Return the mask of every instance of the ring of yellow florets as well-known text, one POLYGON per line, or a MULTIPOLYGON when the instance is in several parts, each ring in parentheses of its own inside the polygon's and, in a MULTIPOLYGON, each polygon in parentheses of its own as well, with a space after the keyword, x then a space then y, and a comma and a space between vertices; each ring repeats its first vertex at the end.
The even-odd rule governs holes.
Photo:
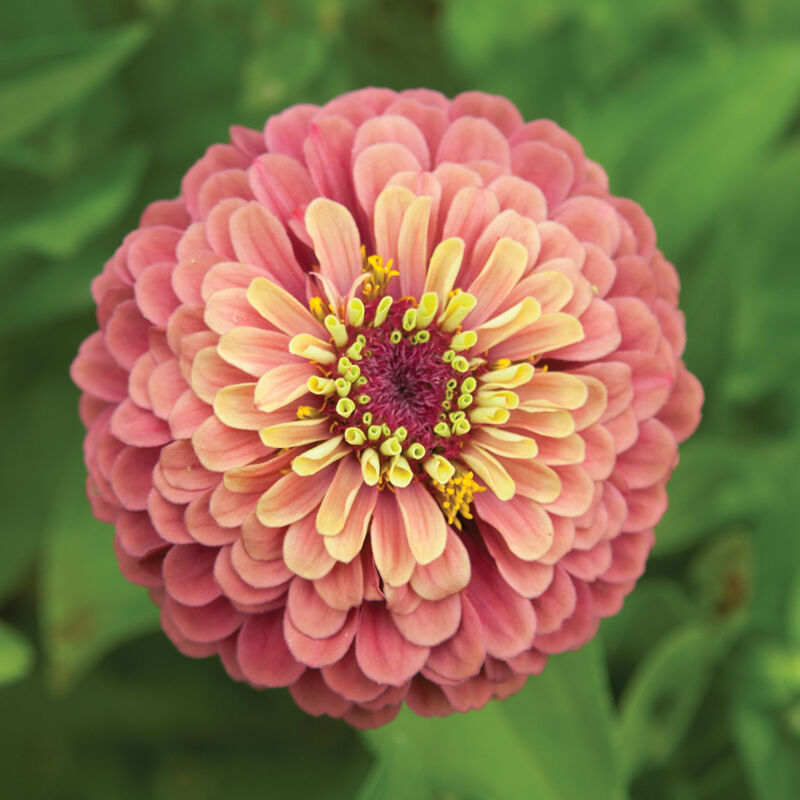
POLYGON ((311 298, 309 309, 328 331, 336 357, 332 363, 316 363, 321 373, 308 380, 308 390, 321 398, 320 408, 299 407, 298 418, 328 416, 332 434, 341 435, 359 458, 365 483, 380 487, 404 487, 416 478, 429 484, 449 522, 460 526, 457 515, 471 520, 469 509, 475 493, 486 490, 458 462, 458 453, 475 424, 503 424, 518 403, 516 393, 481 387, 481 380, 493 370, 508 368, 511 362, 488 365, 484 359, 465 355, 477 343, 476 331, 462 330, 461 324, 476 304, 475 296, 458 290, 451 292, 442 310, 436 292, 426 292, 418 299, 407 297, 397 300, 383 292, 396 272, 378 256, 365 257, 361 297, 352 297, 340 310, 326 305, 320 297, 311 298))

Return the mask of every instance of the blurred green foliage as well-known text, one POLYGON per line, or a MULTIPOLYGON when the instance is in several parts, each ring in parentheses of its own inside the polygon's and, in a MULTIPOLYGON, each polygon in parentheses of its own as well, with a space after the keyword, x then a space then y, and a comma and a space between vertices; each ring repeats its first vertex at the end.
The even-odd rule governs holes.
POLYGON ((0 765, 7 797, 122 798, 380 797, 697 800, 800 797, 800 532, 795 504, 800 462, 800 224, 800 4, 791 0, 416 0, 33 0, 0 4, 0 397, 2 408, 0 583, 0 765), (283 692, 258 693, 229 681, 218 664, 184 659, 157 633, 157 616, 146 595, 118 577, 107 527, 93 521, 83 497, 77 398, 66 371, 78 344, 95 326, 87 284, 150 199, 175 196, 182 174, 211 142, 225 140, 229 123, 260 126, 268 115, 294 102, 316 102, 368 83, 402 88, 424 84, 451 94, 471 87, 508 95, 528 118, 550 116, 580 137, 589 155, 607 166, 614 192, 640 200, 656 222, 661 245, 681 273, 688 334, 687 362, 707 387, 705 417, 698 435, 684 446, 648 572, 619 615, 603 624, 600 640, 578 653, 559 656, 516 697, 477 713, 426 722, 406 712, 386 729, 361 736, 340 723, 306 718, 283 692))

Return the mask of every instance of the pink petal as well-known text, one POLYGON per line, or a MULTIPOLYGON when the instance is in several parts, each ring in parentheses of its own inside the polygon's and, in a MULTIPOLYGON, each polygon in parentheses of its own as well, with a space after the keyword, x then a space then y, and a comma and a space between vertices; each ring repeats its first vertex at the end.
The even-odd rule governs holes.
POLYGON ((409 547, 417 563, 423 565, 428 564, 443 554, 447 540, 447 527, 440 508, 429 492, 415 480, 409 486, 396 493, 395 498, 401 514, 409 547))
POLYGON ((314 249, 319 261, 321 274, 331 280, 342 296, 348 292, 353 282, 361 273, 362 261, 360 236, 353 217, 347 208, 326 198, 317 198, 308 206, 305 216, 306 228, 314 243, 314 249))
POLYGON ((554 219, 570 229, 579 241, 594 243, 609 255, 613 255, 619 246, 621 235, 620 221, 616 212, 605 200, 596 197, 578 196, 570 199, 561 204, 554 219))
POLYGON ((432 672, 431 680, 435 680, 438 675, 448 680, 457 681, 464 680, 478 673, 483 663, 486 651, 486 646, 482 623, 472 604, 462 594, 461 598, 462 608, 461 619, 458 630, 451 638, 432 649, 426 663, 426 672, 432 672))
POLYGON ((256 199, 285 224, 290 219, 297 209, 302 208, 319 194, 306 168, 295 158, 277 153, 270 153, 261 156, 254 161, 248 172, 249 185, 256 199))
POLYGON ((493 526, 481 524, 480 529, 483 540, 496 565, 499 572, 511 588, 518 594, 526 598, 538 597, 547 587, 552 579, 553 568, 538 561, 524 561, 513 554, 508 547, 505 540, 493 526))
POLYGON ((145 510, 147 506, 147 497, 153 484, 152 472, 160 454, 158 448, 147 448, 125 447, 114 460, 110 476, 110 481, 115 494, 123 508, 132 511, 145 510))
POLYGON ((538 503, 518 494, 507 501, 500 501, 492 492, 484 492, 475 496, 475 508, 479 516, 495 528, 503 537, 511 552, 520 559, 531 562, 548 551, 553 539, 553 526, 549 516, 538 503))
POLYGON ((618 457, 614 475, 620 475, 629 489, 639 489, 651 486, 666 476, 674 465, 677 454, 677 443, 673 434, 664 424, 655 419, 643 421, 639 426, 639 436, 635 444, 618 457))
POLYGON ((464 116, 456 120, 443 135, 435 158, 437 165, 445 162, 466 163, 487 160, 506 167, 512 163, 507 139, 492 123, 485 119, 464 116))
POLYGON ((249 185, 247 173, 242 169, 229 169, 214 174, 205 180, 201 187, 198 199, 198 210, 202 218, 206 218, 216 205, 230 198, 241 198, 245 200, 250 200, 254 197, 249 185))
POLYGON ((344 624, 347 617, 347 610, 337 610, 329 606, 317 592, 314 583, 295 576, 291 583, 287 598, 287 612, 297 630, 312 638, 320 639, 332 636, 340 630, 344 624))
POLYGON ((448 525, 447 532, 447 539, 443 555, 426 565, 417 564, 410 579, 411 586, 417 594, 427 600, 438 600, 460 591, 469 583, 471 573, 470 560, 463 543, 456 533, 448 525))
MULTIPOLYGON (((289 525, 283 544, 283 557, 288 567, 296 574, 309 580, 314 580, 322 577, 330 571, 336 562, 328 553, 324 546, 323 538, 316 530, 313 518, 306 517, 289 525)), ((314 478, 310 482, 316 482, 314 478)))
POLYGON ((154 447, 165 444, 171 440, 171 435, 167 424, 153 415, 150 411, 141 408, 129 399, 125 399, 116 409, 111 418, 111 433, 126 444, 141 447, 154 447))
POLYGON ((678 371, 672 391, 666 403, 658 412, 658 419, 670 429, 678 442, 682 442, 692 434, 699 424, 701 417, 701 409, 704 399, 704 394, 702 386, 696 377, 682 366, 678 371))
POLYGON ((261 614, 248 616, 242 626, 238 637, 236 654, 239 665, 247 679, 257 685, 272 687, 288 686, 296 681, 305 670, 305 666, 297 661, 287 647, 283 632, 283 612, 279 610, 261 614))
POLYGON ((297 104, 278 114, 271 116, 265 125, 264 137, 268 150, 272 153, 277 153, 290 156, 298 161, 303 162, 303 149, 302 144, 308 133, 311 120, 320 108, 316 105, 306 104, 297 104))
POLYGON ((397 143, 374 144, 362 151, 354 161, 353 166, 354 186, 361 207, 370 219, 376 199, 392 176, 398 172, 410 170, 417 171, 421 169, 420 163, 409 149, 397 143))
POLYGON ((514 104, 502 96, 488 94, 477 91, 467 91, 456 96, 450 105, 449 115, 452 120, 465 116, 484 118, 489 121, 507 137, 511 135, 523 125, 523 119, 519 111, 514 104))
POLYGON ((356 640, 356 657, 359 665, 367 677, 379 683, 401 686, 423 667, 430 651, 428 647, 423 647, 412 643, 405 639, 395 625, 389 612, 378 604, 369 603, 362 606, 359 627, 356 640))
POLYGON ((175 623, 181 634, 191 641, 202 643, 216 642, 230 635, 240 627, 243 618, 241 614, 237 612, 226 598, 220 597, 208 604, 200 607, 183 605, 168 596, 164 605, 164 609, 175 623))
POLYGON ((220 479, 219 474, 203 469, 188 439, 170 443, 162 449, 159 460, 164 478, 175 488, 191 491, 204 490, 216 486, 220 479))
POLYGON ((364 596, 364 579, 361 558, 354 558, 350 563, 337 562, 325 576, 314 581, 314 586, 317 592, 327 606, 342 611, 346 611, 353 607, 361 606, 364 596))
POLYGON ((266 270, 268 277, 281 285, 296 297, 302 297, 305 289, 305 274, 295 258, 291 243, 283 226, 277 218, 258 203, 253 202, 245 205, 233 214, 230 219, 230 234, 236 259, 247 264, 253 264, 266 270))
POLYGON ((410 614, 392 614, 395 624, 403 636, 408 640, 418 645, 432 647, 438 645, 455 634, 460 625, 461 615, 461 601, 459 595, 455 594, 441 600, 435 601, 422 601, 410 614))
POLYGON ((416 158, 422 169, 427 170, 430 166, 430 156, 427 143, 419 128, 407 117, 387 114, 378 117, 374 117, 364 122, 358 129, 352 149, 354 159, 364 150, 371 145, 383 143, 395 143, 405 146, 416 158))
POLYGON ((288 646, 295 658, 311 667, 320 668, 336 662, 345 654, 350 647, 359 625, 358 611, 353 608, 347 616, 347 620, 341 628, 334 634, 326 638, 312 638, 300 631, 294 624, 288 613, 284 615, 284 634, 288 646))
POLYGON ((493 181, 489 187, 498 200, 501 211, 512 209, 521 215, 535 222, 544 222, 547 217, 547 204, 543 193, 537 186, 514 175, 503 175, 493 181))
POLYGON ((535 184, 544 193, 550 213, 561 204, 567 196, 575 178, 573 163, 565 153, 543 142, 524 142, 513 147, 511 153, 512 173, 535 184))
POLYGON ((154 487, 149 493, 147 510, 153 525, 162 539, 173 544, 188 544, 192 541, 183 522, 184 506, 166 501, 154 487))
MULTIPOLYGON (((282 477, 264 494, 259 502, 257 512, 259 521, 266 526, 278 528, 310 516, 319 505, 325 494, 336 467, 331 465, 316 475, 309 477, 304 477, 291 472, 282 477)), ((323 539, 318 533, 311 517, 315 538, 323 539)))
POLYGON ((399 586, 408 582, 414 569, 416 562, 405 534, 405 523, 396 496, 385 492, 380 492, 374 509, 370 535, 375 564, 383 580, 394 586, 399 586))
POLYGON ((474 548, 470 548, 470 557, 474 567, 471 580, 466 592, 480 619, 486 638, 486 647, 489 654, 498 658, 510 658, 531 646, 536 630, 536 618, 529 601, 514 592, 502 578, 487 556, 474 548))
POLYGON ((215 417, 211 417, 198 427, 192 438, 192 444, 200 462, 206 469, 218 472, 245 465, 265 456, 269 451, 261 442, 256 432, 244 430, 235 430, 224 425, 215 417))
POLYGON ((335 718, 339 718, 352 708, 352 703, 337 693, 333 691, 325 684, 319 671, 309 669, 293 684, 289 688, 292 697, 299 707, 308 714, 317 717, 325 715, 335 718))
POLYGON ((442 136, 450 123, 441 109, 423 103, 417 100, 407 97, 403 97, 390 105, 386 110, 387 114, 402 116, 411 121, 423 135, 427 146, 428 153, 436 151, 442 136))
POLYGON ((78 355, 70 366, 70 376, 80 389, 91 394, 100 399, 112 402, 118 402, 125 398, 128 379, 127 372, 114 361, 106 348, 102 331, 96 331, 81 344, 78 355))
POLYGON ((213 567, 217 552, 215 548, 209 548, 194 544, 173 546, 166 555, 163 566, 164 581, 167 592, 173 599, 186 606, 204 606, 220 596, 221 590, 213 576, 213 567))
POLYGON ((163 540, 151 523, 148 514, 144 512, 121 512, 116 520, 115 527, 120 546, 124 549, 126 553, 135 558, 144 558, 166 547, 168 543, 163 540))
POLYGON ((140 313, 134 300, 128 300, 119 305, 111 317, 105 329, 105 345, 112 358, 122 367, 129 371, 134 365, 137 359, 149 349, 148 332, 150 325, 140 313))
POLYGON ((309 135, 303 144, 304 155, 311 175, 320 193, 350 208, 355 207, 355 197, 350 166, 356 127, 346 118, 333 115, 319 118, 311 125, 309 135))
POLYGON ((346 654, 336 662, 326 666, 321 671, 322 677, 327 685, 333 690, 351 701, 359 703, 367 702, 376 698, 385 690, 385 686, 371 680, 365 676, 358 664, 355 653, 355 647, 351 647, 346 654))

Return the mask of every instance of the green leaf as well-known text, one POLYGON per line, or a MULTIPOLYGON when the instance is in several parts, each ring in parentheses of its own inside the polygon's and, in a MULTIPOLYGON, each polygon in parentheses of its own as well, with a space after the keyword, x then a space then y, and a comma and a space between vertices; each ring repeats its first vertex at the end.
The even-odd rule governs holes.
POLYGON ((33 650, 27 639, 0 619, 0 686, 12 683, 25 677, 29 672, 33 664, 33 650))
MULTIPOLYGON (((800 782, 800 731, 796 731, 794 739, 781 730, 780 716, 762 709, 740 704, 734 715, 733 729, 738 747, 752 787, 754 800, 795 800, 800 782)), ((796 707, 792 710, 797 717, 800 708, 796 707)))
POLYGON ((584 796, 599 800, 624 798, 625 794, 619 766, 618 733, 612 710, 600 643, 596 641, 577 652, 554 656, 542 674, 531 678, 519 694, 501 702, 493 702, 480 711, 438 719, 423 719, 404 709, 396 721, 385 728, 363 734, 380 761, 372 777, 374 789, 362 792, 360 799, 407 797, 402 783, 387 779, 410 771, 415 780, 425 780, 428 796, 434 792, 477 798, 507 799, 541 797, 551 800, 567 800, 584 796), (574 768, 576 757, 580 757, 580 769, 574 768))
MULTIPOLYGON (((61 190, 46 203, 41 205, 35 214, 0 225, 0 252, 21 250, 55 258, 73 257, 87 240, 117 219, 127 207, 138 187, 145 165, 145 152, 141 146, 134 146, 125 151, 102 158, 91 168, 82 172, 72 181, 66 182, 61 190)), ((11 302, 17 304, 17 299, 12 297, 11 302)), ((99 264, 96 273, 102 268, 99 264)))
POLYGON ((120 575, 112 547, 113 528, 93 518, 85 492, 85 473, 76 455, 58 487, 44 557, 41 581, 41 606, 43 640, 51 682, 56 689, 64 689, 74 682, 99 658, 119 643, 154 629, 158 624, 158 612, 144 589, 131 585, 120 575))
POLYGON ((711 530, 733 522, 748 520, 766 512, 772 505, 775 490, 774 475, 791 457, 795 444, 782 439, 737 440, 728 436, 701 435, 681 445, 681 461, 668 486, 670 506, 656 529, 657 541, 653 553, 656 557, 669 555, 695 544, 711 530))
POLYGON ((730 646, 741 625, 740 620, 736 619, 725 625, 714 628, 698 623, 689 623, 668 635, 644 657, 625 689, 620 704, 623 755, 625 774, 634 777, 645 765, 665 763, 674 752, 693 720, 713 675, 713 667, 730 646))
POLYGON ((148 29, 143 23, 131 23, 118 28, 84 35, 66 37, 62 40, 32 40, 27 47, 18 47, 17 52, 9 51, 0 64, 0 74, 6 74, 0 81, 0 148, 31 131, 87 95, 106 81, 131 57, 147 38, 148 29), (45 53, 51 55, 46 66, 39 66, 45 53), (24 66, 19 72, 14 58, 24 66))
POLYGON ((800 89, 800 44, 778 44, 752 49, 717 49, 711 56, 698 59, 675 58, 643 73, 633 86, 622 85, 614 98, 604 101, 602 107, 587 109, 577 127, 588 153, 603 164, 611 177, 613 190, 635 198, 654 219, 662 247, 669 256, 679 256, 737 190, 751 178, 766 147, 786 128, 797 108, 800 89))

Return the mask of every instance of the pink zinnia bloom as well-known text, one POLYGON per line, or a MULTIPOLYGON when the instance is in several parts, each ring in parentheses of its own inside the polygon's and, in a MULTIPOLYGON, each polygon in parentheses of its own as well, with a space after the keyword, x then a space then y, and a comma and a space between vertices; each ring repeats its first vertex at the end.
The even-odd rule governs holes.
POLYGON ((550 120, 526 123, 506 99, 470 91, 451 100, 432 90, 364 89, 319 106, 297 105, 269 119, 263 132, 233 127, 230 144, 212 146, 186 174, 179 199, 151 204, 92 285, 100 329, 84 342, 71 370, 81 396, 89 497, 96 515, 116 526, 115 548, 123 575, 150 590, 167 634, 182 652, 199 658, 217 653, 232 677, 262 688, 287 686, 301 708, 369 728, 393 719, 403 702, 423 716, 465 711, 516 692, 555 653, 580 647, 595 634, 600 619, 616 613, 642 572, 667 500, 665 485, 678 459, 677 446, 698 425, 703 390, 681 361, 685 338, 675 270, 656 247, 654 227, 637 203, 608 194, 607 177, 576 140, 550 120))

